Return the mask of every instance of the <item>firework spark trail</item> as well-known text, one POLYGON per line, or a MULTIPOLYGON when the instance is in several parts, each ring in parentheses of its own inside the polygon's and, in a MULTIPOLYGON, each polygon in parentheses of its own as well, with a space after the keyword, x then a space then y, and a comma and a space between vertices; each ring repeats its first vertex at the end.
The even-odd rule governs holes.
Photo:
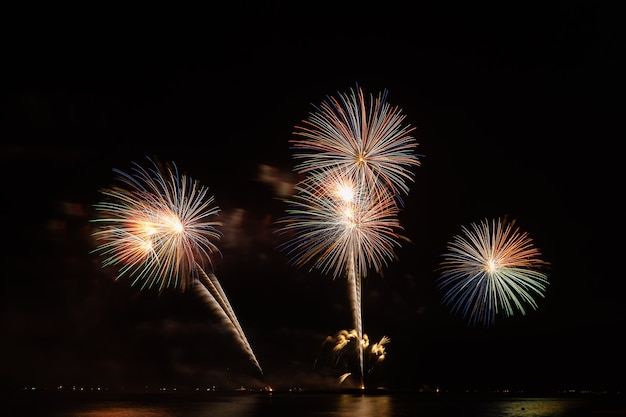
POLYGON ((263 376, 263 371, 245 334, 228 300, 223 294, 221 287, 215 278, 211 279, 202 271, 202 285, 195 285, 194 287, 202 299, 222 318, 222 322, 230 327, 245 351, 248 355, 250 360, 263 376), (216 289, 216 283, 218 287, 216 289))
POLYGON ((202 279, 200 281, 211 293, 216 301, 235 327, 240 335, 242 332, 241 327, 231 306, 214 274, 208 274, 201 270, 201 275, 202 279))
POLYGON ((505 219, 495 219, 490 222, 486 219, 478 223, 472 223, 470 227, 462 226, 462 233, 456 236, 448 243, 447 252, 442 255, 443 259, 439 266, 438 289, 444 292, 443 303, 450 306, 453 314, 460 314, 473 325, 481 323, 485 326, 494 324, 496 317, 502 313, 507 317, 513 316, 516 308, 522 315, 527 314, 523 304, 527 304, 533 309, 537 309, 538 305, 534 296, 544 297, 549 280, 543 269, 550 264, 542 260, 540 251, 534 245, 527 232, 521 232, 514 221, 509 222, 505 219))
POLYGON ((101 254, 103 267, 115 266, 119 268, 116 279, 128 276, 132 280, 131 285, 140 285, 141 290, 155 286, 160 292, 169 287, 178 288, 183 291, 197 284, 208 285, 207 291, 211 292, 213 306, 219 306, 221 315, 228 318, 230 324, 241 340, 243 347, 262 374, 261 368, 219 283, 213 274, 211 279, 205 272, 205 267, 212 267, 211 255, 220 251, 212 241, 220 239, 221 233, 215 228, 222 223, 209 220, 220 212, 214 201, 214 197, 197 181, 179 172, 175 164, 164 166, 148 158, 151 165, 149 170, 134 162, 131 173, 115 170, 122 185, 100 190, 105 199, 93 206, 100 216, 92 221, 99 226, 92 236, 101 243, 91 252, 101 254))
POLYGON ((238 334, 240 340, 243 345, 245 350, 249 355, 250 359, 263 375, 263 372, 259 363, 236 315, 217 278, 214 274, 208 274, 202 269, 200 269, 201 276, 202 287, 206 289, 210 294, 230 321, 232 326, 238 334))
MULTIPOLYGON (((354 248, 350 251, 348 272, 349 296, 351 301, 353 317, 353 322, 355 326, 357 341, 360 341, 363 336, 362 311, 361 290, 361 282, 356 272, 354 248)), ((357 342, 357 359, 359 364, 361 376, 364 374, 364 360, 363 343, 357 342)), ((364 388, 363 382, 362 380, 360 388, 364 388)))

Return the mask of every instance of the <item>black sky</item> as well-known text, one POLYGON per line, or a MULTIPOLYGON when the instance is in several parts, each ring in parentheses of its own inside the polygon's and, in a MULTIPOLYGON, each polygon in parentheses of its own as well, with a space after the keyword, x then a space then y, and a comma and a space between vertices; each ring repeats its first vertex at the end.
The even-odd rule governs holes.
POLYGON ((0 375, 7 385, 220 385, 326 386, 333 380, 314 364, 324 338, 352 325, 344 283, 289 266, 276 246, 273 222, 284 212, 274 185, 261 179, 262 167, 270 167, 280 180, 290 183, 293 164, 288 142, 293 128, 323 99, 358 85, 373 95, 387 88, 389 102, 402 108, 415 132, 422 158, 400 219, 410 240, 383 277, 367 276, 363 298, 364 328, 373 340, 389 335, 388 357, 371 381, 395 387, 566 389, 624 389, 624 314, 620 227, 622 188, 615 131, 618 64, 617 26, 613 12, 587 2, 547 2, 537 6, 505 3, 404 5, 388 2, 376 6, 308 4, 305 8, 275 2, 241 3, 204 10, 106 10, 10 12, 2 37, 4 70, 0 108, 1 159, 5 221, 0 327, 2 335, 0 375), (125 170, 148 155, 171 161, 212 190, 223 216, 225 234, 216 270, 266 375, 261 381, 229 336, 193 294, 141 292, 103 270, 94 254, 90 221, 100 188, 113 184, 113 168, 125 170), (503 216, 514 217, 551 264, 549 289, 538 310, 502 321, 490 329, 471 328, 443 308, 434 285, 435 269, 447 242, 468 223, 503 216))

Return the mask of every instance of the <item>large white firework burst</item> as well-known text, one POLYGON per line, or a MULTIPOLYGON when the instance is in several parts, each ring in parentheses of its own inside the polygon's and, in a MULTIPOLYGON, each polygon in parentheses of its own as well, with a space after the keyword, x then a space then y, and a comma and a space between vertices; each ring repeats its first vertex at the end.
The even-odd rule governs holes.
POLYGON ((341 93, 337 97, 329 97, 308 116, 294 131, 295 138, 290 141, 294 151, 293 158, 298 162, 295 168, 298 173, 308 173, 329 168, 338 170, 373 187, 387 187, 399 198, 399 192, 408 194, 409 189, 406 181, 413 181, 412 168, 420 165, 419 155, 415 153, 418 144, 411 133, 416 129, 405 122, 405 116, 397 105, 393 107, 386 101, 388 93, 386 89, 376 97, 372 95, 366 96, 360 86, 356 92, 352 88, 349 94, 341 93))

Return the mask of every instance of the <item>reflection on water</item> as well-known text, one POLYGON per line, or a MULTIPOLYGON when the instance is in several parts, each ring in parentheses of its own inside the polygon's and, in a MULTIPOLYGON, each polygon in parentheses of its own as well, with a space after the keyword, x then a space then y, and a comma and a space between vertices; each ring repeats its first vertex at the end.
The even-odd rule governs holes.
POLYGON ((73 417, 73 416, 90 417, 137 417, 141 416, 150 417, 176 417, 175 413, 163 406, 145 405, 135 404, 124 402, 119 403, 97 403, 88 405, 88 409, 84 409, 80 408, 72 411, 66 415, 73 417))
POLYGON ((559 416, 567 416, 582 409, 582 404, 578 401, 570 399, 543 399, 527 399, 500 401, 494 405, 494 416, 510 417, 522 415, 526 417, 559 416))
POLYGON ((387 396, 361 396, 344 394, 339 397, 338 406, 332 415, 339 416, 353 416, 355 415, 361 417, 389 417, 393 416, 391 402, 391 397, 387 396))
POLYGON ((277 394, 266 394, 216 395, 207 397, 188 399, 171 398, 165 399, 139 399, 107 400, 95 399, 75 401, 71 400, 43 402, 21 401, 10 405, 19 406, 17 410, 12 409, 10 415, 17 417, 27 416, 48 417, 256 417, 281 416, 310 417, 403 417, 408 416, 431 417, 511 417, 515 416, 532 417, 571 417, 603 415, 626 415, 626 400, 621 397, 613 400, 581 398, 506 398, 421 396, 412 394, 394 395, 363 395, 343 393, 277 394))
POLYGON ((259 396, 224 397, 217 401, 171 402, 160 402, 155 404, 137 403, 130 401, 113 402, 109 401, 87 404, 83 404, 70 411, 66 410, 59 414, 68 417, 184 417, 238 417, 255 416, 255 405, 259 396))

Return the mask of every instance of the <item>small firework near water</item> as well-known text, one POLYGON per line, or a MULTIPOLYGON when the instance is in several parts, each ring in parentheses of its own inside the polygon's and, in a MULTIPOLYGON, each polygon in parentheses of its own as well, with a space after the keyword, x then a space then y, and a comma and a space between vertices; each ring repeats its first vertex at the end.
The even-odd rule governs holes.
POLYGON ((148 169, 134 162, 130 173, 114 169, 120 184, 100 191, 105 199, 93 205, 99 217, 91 221, 98 227, 92 235, 100 244, 92 252, 103 256, 102 267, 118 267, 117 279, 129 278, 132 286, 139 286, 141 290, 154 287, 160 292, 167 288, 177 288, 183 291, 193 287, 220 318, 233 332, 250 359, 262 374, 261 369, 235 314, 218 280, 211 270, 212 266, 211 256, 220 253, 214 242, 221 238, 221 234, 216 228, 222 224, 213 219, 220 211, 207 187, 202 186, 199 182, 180 172, 174 162, 165 166, 149 158, 148 169))
MULTIPOLYGON (((316 361, 316 367, 320 368, 327 367, 332 371, 339 374, 337 383, 341 384, 353 374, 349 371, 352 367, 351 363, 354 358, 350 353, 354 351, 354 347, 359 341, 359 337, 356 329, 350 330, 341 330, 333 336, 327 336, 322 345, 318 359, 316 361)), ((372 343, 368 335, 364 333, 360 341, 363 351, 365 368, 364 369, 365 375, 373 373, 380 366, 386 357, 386 346, 391 340, 385 335, 377 342, 372 343)))
POLYGON ((462 226, 462 233, 456 236, 449 242, 438 269, 440 274, 437 280, 437 287, 444 293, 443 304, 449 306, 453 314, 460 314, 472 325, 481 324, 486 327, 494 324, 497 316, 510 317, 517 311, 523 315, 527 314, 525 305, 537 310, 536 297, 544 297, 549 281, 545 271, 549 264, 541 259, 541 254, 527 233, 515 226, 515 221, 509 222, 505 219, 485 220, 478 223, 473 223, 468 227, 462 226))

